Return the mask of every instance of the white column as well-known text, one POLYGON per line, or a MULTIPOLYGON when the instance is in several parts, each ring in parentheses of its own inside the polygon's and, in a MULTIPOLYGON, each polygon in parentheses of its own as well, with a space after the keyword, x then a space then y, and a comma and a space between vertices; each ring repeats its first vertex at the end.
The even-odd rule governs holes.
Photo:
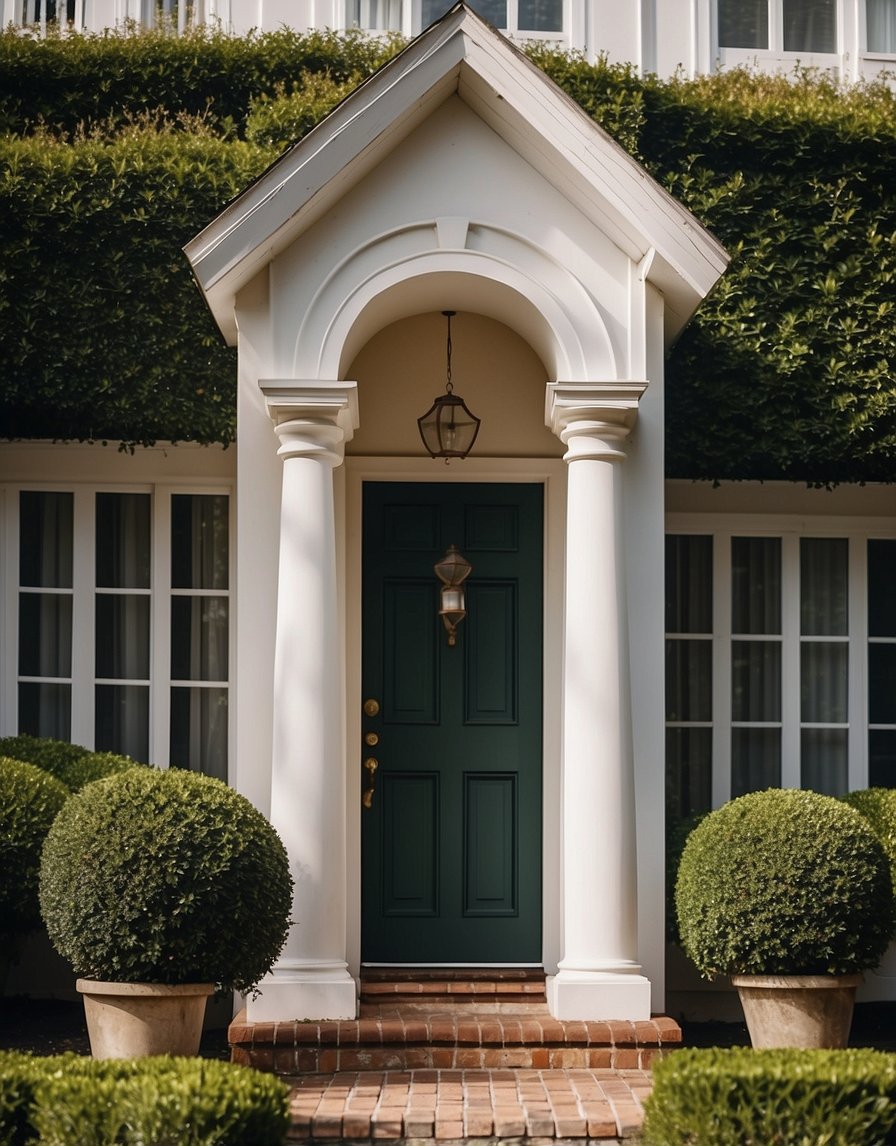
MULTIPOLYGON (((358 424, 356 384, 350 382, 261 381, 280 444, 278 451, 283 463, 277 621, 274 676, 271 820, 288 850, 295 885, 290 936, 271 974, 260 983, 261 996, 248 1002, 248 1021, 355 1018, 356 986, 346 962, 346 871, 344 717, 342 655, 339 634, 333 480, 333 468, 342 463, 344 444, 358 424)), ((251 593, 252 585, 242 585, 241 592, 251 593)))
POLYGON ((641 382, 558 383, 548 385, 547 422, 567 447, 568 481, 563 708, 562 809, 563 896, 562 957, 557 975, 548 981, 550 1011, 559 1019, 649 1019, 650 986, 637 961, 637 888, 634 791, 625 578, 622 539, 622 468, 625 441, 636 421, 638 402, 647 385, 641 382))

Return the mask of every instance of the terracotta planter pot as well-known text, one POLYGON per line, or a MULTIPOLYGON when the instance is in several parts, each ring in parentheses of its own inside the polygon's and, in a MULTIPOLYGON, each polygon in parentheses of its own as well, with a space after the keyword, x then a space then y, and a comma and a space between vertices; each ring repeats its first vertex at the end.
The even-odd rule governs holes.
POLYGON ((843 1048, 847 1045, 852 1018, 856 990, 863 980, 860 974, 839 976, 776 976, 740 975, 731 977, 732 984, 738 989, 753 1048, 843 1048))
POLYGON ((198 1053, 207 1000, 214 991, 214 984, 173 985, 120 983, 78 979, 75 987, 83 996, 92 1056, 97 1059, 135 1058, 163 1054, 193 1056, 198 1053))

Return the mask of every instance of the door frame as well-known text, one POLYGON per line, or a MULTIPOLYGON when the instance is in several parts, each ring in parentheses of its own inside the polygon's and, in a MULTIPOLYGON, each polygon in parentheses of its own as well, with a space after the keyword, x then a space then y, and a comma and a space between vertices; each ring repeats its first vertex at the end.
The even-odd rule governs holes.
POLYGON ((562 459, 469 459, 448 465, 421 458, 348 457, 334 473, 339 567, 343 572, 341 589, 345 655, 346 866, 347 957, 350 973, 357 978, 360 968, 361 940, 361 704, 362 495, 364 482, 544 484, 543 737, 542 954, 546 972, 555 973, 561 954, 561 881, 560 796, 563 609, 566 496, 566 466, 562 459))

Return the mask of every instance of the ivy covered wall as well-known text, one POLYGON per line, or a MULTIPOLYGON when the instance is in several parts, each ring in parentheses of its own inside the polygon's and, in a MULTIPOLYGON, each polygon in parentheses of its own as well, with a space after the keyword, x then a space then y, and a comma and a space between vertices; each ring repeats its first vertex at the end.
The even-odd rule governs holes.
MULTIPOLYGON (((122 440, 133 445, 163 439, 229 443, 235 432, 235 365, 192 281, 181 247, 235 195, 398 47, 344 35, 282 32, 256 37, 133 35, 34 40, 0 33, 0 432, 5 436, 122 440)), ((664 82, 538 48, 532 58, 722 240, 733 257, 730 269, 669 354, 667 468, 670 477, 790 479, 817 483, 896 480, 896 103, 888 88, 841 88, 808 74, 788 80, 732 73, 691 81, 664 82)))

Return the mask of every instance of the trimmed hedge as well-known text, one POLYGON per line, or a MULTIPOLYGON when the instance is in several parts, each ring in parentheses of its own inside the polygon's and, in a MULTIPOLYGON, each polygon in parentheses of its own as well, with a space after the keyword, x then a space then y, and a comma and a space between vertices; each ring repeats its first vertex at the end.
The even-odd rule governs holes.
POLYGON ((771 789, 742 796, 707 814, 688 837, 681 857, 676 888, 676 906, 682 946, 702 975, 729 974, 848 974, 874 967, 886 950, 894 929, 894 903, 888 860, 880 843, 862 816, 837 799, 801 789, 771 789))
POLYGON ((240 136, 253 98, 280 90, 291 91, 301 71, 328 75, 338 82, 372 73, 401 47, 400 39, 367 37, 359 31, 302 33, 286 28, 267 33, 232 36, 205 26, 178 36, 162 30, 110 30, 100 34, 27 37, 11 26, 0 33, 0 133, 28 134, 43 126, 67 136, 101 127, 107 133, 147 111, 174 120, 199 114, 222 136, 240 136))
POLYGON ((274 829, 248 800, 212 777, 172 768, 166 771, 135 768, 91 784, 69 800, 55 820, 43 848, 40 878, 40 908, 51 942, 80 976, 100 980, 166 983, 211 982, 226 990, 250 991, 270 969, 285 941, 292 900, 292 885, 287 854, 274 829))
MULTIPOLYGON (((284 32, 255 37, 138 35, 34 40, 8 33, 0 37, 0 89, 11 135, 0 143, 0 367, 5 381, 0 430, 6 436, 121 440, 128 446, 166 439, 228 444, 234 435, 235 361, 198 298, 180 248, 270 163, 288 140, 308 130, 354 79, 366 76, 398 46, 360 37, 284 32), (35 115, 52 127, 35 131, 35 115)), ((727 274, 673 348, 667 367, 667 472, 671 477, 891 482, 896 471, 896 171, 896 96, 884 86, 839 87, 825 77, 768 78, 734 71, 693 80, 665 81, 536 46, 529 55, 723 241, 733 256, 727 274)))
POLYGON ((0 739, 0 756, 6 756, 32 764, 53 776, 73 792, 77 792, 87 783, 140 765, 130 758, 110 752, 95 752, 78 745, 49 738, 38 738, 25 733, 0 739))
POLYGON ((653 1091, 645 1103, 644 1143, 649 1146, 891 1146, 896 1140, 896 1055, 869 1050, 764 1050, 734 1049, 678 1050, 653 1063, 653 1091))
POLYGON ((39 875, 41 852, 48 832, 58 813, 70 796, 70 790, 57 779, 32 764, 0 755, 0 964, 8 954, 14 937, 38 927, 41 921, 38 897, 39 875))
POLYGON ((37 1140, 44 1146, 217 1146, 278 1146, 286 1140, 288 1088, 272 1075, 214 1060, 158 1057, 131 1061, 96 1061, 70 1054, 40 1058, 20 1053, 0 1051, 0 1146, 24 1146, 37 1140))

